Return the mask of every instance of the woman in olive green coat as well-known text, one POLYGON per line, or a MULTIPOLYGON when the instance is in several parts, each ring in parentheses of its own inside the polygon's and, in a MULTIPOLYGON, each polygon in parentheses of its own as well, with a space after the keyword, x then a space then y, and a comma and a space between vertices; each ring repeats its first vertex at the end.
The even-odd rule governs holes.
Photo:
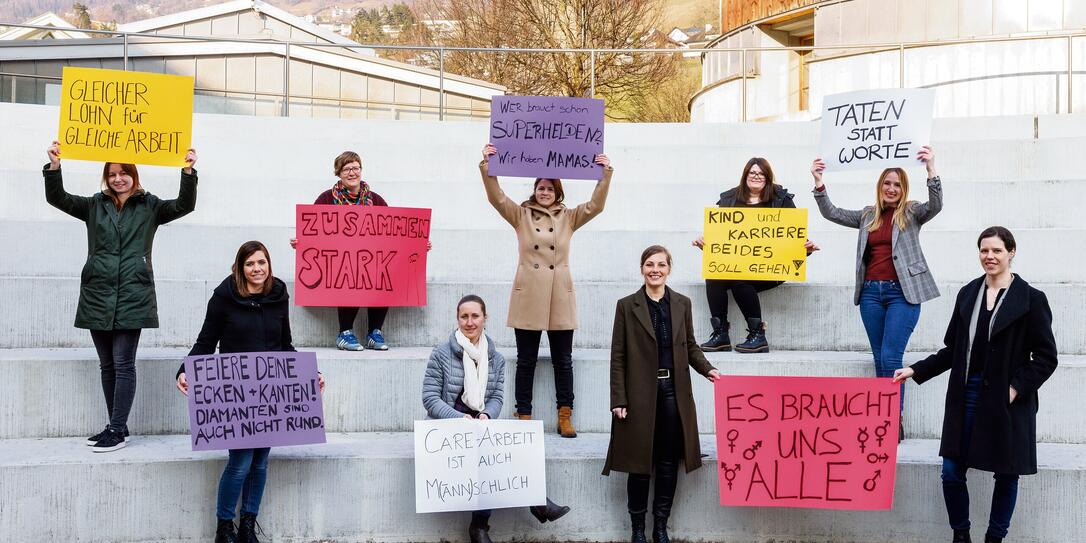
POLYGON ((101 377, 109 421, 106 429, 86 440, 98 453, 124 448, 127 434, 127 420, 135 394, 135 357, 141 329, 158 327, 157 306, 152 265, 152 246, 157 227, 190 213, 195 208, 197 176, 193 167, 196 160, 195 150, 189 149, 186 155, 178 199, 163 200, 147 192, 141 187, 136 166, 131 164, 107 163, 103 167, 102 191, 88 197, 71 195, 64 190, 60 165, 61 153, 59 142, 54 141, 47 151, 49 162, 43 169, 46 198, 50 205, 86 223, 88 244, 88 257, 81 274, 79 301, 75 321, 75 327, 89 329, 100 360, 101 377))

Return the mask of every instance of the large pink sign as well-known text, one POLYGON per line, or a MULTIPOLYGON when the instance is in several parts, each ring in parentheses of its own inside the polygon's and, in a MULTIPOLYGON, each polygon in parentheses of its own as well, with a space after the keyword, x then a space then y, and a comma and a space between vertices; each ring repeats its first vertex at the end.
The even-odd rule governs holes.
POLYGON ((352 307, 395 306, 426 306, 426 262, 431 210, 377 206, 327 205, 298 205, 296 212, 296 250, 295 303, 300 306, 352 307))
POLYGON ((720 503, 724 506, 759 506, 867 510, 883 510, 892 508, 895 480, 900 408, 900 388, 889 379, 864 378, 726 376, 715 384, 716 423, 720 503))

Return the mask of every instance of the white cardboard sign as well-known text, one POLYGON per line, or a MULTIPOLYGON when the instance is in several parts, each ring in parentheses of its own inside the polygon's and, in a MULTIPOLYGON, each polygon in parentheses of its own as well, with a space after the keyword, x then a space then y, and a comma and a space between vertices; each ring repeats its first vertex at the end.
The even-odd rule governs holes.
POLYGON ((842 93, 826 96, 823 101, 820 153, 828 171, 838 171, 913 166, 918 164, 917 155, 921 146, 929 144, 932 122, 934 91, 930 89, 880 89, 842 93))
POLYGON ((546 492, 544 436, 542 421, 461 419, 415 421, 414 431, 415 449, 415 492, 417 513, 494 509, 545 504, 546 492))

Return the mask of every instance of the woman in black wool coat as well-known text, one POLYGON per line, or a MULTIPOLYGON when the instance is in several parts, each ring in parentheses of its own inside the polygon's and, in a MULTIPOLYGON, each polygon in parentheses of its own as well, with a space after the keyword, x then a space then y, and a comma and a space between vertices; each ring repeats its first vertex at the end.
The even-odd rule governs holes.
POLYGON ((1036 474, 1036 415, 1039 403, 1038 390, 1057 368, 1057 350, 1051 327, 1052 315, 1046 296, 1009 269, 1017 247, 1013 235, 1005 228, 997 226, 983 230, 978 239, 979 257, 986 274, 960 289, 945 339, 945 347, 923 360, 895 372, 895 383, 911 378, 920 384, 950 369, 941 445, 943 491, 954 543, 970 543, 969 499, 966 477, 967 469, 973 468, 994 473, 995 481, 986 543, 1000 543, 1006 536, 1017 498, 1018 476, 1036 474))

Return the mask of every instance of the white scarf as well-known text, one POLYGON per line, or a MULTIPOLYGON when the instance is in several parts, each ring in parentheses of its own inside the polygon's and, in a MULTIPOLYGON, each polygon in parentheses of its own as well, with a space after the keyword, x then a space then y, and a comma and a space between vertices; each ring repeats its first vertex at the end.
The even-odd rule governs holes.
POLYGON ((488 343, 485 333, 481 334, 478 342, 475 346, 458 328, 455 333, 455 338, 458 344, 463 350, 462 360, 464 372, 464 389, 461 398, 465 405, 477 412, 483 412, 485 405, 485 395, 488 378, 488 343))

